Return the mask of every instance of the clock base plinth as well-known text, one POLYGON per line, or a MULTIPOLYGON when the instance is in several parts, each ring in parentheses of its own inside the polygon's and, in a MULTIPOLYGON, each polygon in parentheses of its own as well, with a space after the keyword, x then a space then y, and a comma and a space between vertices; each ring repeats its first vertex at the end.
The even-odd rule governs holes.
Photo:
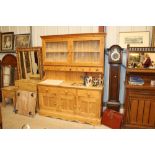
POLYGON ((114 110, 118 112, 120 111, 120 103, 118 102, 107 102, 107 108, 110 109, 114 110))

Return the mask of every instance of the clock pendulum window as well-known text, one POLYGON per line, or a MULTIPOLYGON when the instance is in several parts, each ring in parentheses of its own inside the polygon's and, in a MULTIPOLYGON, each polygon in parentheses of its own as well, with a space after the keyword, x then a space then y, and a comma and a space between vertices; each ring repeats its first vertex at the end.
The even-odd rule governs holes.
POLYGON ((107 107, 108 109, 112 109, 116 111, 119 111, 120 109, 119 95, 120 87, 120 66, 122 62, 122 53, 123 49, 119 46, 118 45, 115 45, 111 46, 108 50, 109 63, 110 67, 109 74, 109 99, 107 103, 107 107))

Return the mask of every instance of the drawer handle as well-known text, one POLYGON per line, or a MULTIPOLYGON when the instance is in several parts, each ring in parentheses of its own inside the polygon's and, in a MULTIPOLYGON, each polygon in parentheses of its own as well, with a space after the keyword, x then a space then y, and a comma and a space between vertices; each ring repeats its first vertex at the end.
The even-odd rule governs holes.
POLYGON ((46 92, 48 92, 48 89, 46 89, 46 92))
POLYGON ((87 94, 88 97, 90 97, 90 94, 87 94))

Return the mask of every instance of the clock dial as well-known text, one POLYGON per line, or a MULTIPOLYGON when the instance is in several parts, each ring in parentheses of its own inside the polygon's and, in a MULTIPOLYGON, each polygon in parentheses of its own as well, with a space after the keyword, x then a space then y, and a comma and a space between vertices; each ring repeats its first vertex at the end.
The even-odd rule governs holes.
POLYGON ((118 45, 114 45, 112 46, 108 49, 109 53, 109 63, 117 64, 121 64, 122 62, 121 63, 122 57, 122 53, 123 49, 118 45))
POLYGON ((111 59, 114 61, 118 61, 120 58, 120 53, 116 50, 118 49, 114 49, 112 53, 111 54, 111 59))

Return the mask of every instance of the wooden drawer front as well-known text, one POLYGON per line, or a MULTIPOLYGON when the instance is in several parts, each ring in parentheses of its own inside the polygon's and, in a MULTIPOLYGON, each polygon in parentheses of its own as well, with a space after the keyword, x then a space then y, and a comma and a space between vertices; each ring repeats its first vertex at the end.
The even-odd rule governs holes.
POLYGON ((36 92, 37 90, 37 85, 33 84, 23 83, 24 84, 20 84, 18 87, 18 89, 27 91, 31 91, 36 92))
MULTIPOLYGON (((15 81, 15 86, 19 88, 18 89, 27 91, 36 92, 37 90, 37 82, 35 83, 30 81, 28 82, 24 82, 27 80, 19 80, 15 81)), ((32 79, 32 81, 33 81, 33 80, 32 79)))
POLYGON ((54 87, 50 86, 52 87, 44 86, 40 86, 39 84, 38 89, 39 93, 58 93, 59 91, 59 94, 62 90, 63 89, 56 87, 54 87))
POLYGON ((60 88, 62 90, 58 93, 60 94, 67 95, 76 95, 76 89, 64 88, 60 88))
POLYGON ((141 126, 146 127, 155 127, 155 99, 147 98, 145 96, 143 97, 138 98, 136 97, 129 97, 128 105, 127 110, 127 121, 129 124, 141 126))
POLYGON ((99 68, 100 67, 96 68, 91 68, 91 71, 94 72, 101 72, 102 74, 103 70, 103 67, 99 68))
POLYGON ((150 98, 148 99, 153 98, 155 99, 155 92, 153 91, 148 91, 142 90, 144 91, 136 90, 138 91, 129 90, 128 93, 129 96, 131 97, 135 97, 146 98, 150 98))
POLYGON ((76 89, 64 88, 52 87, 44 86, 40 86, 39 84, 38 89, 39 93, 49 93, 62 94, 66 94, 64 95, 71 94, 76 94, 76 89))
POLYGON ((78 96, 91 97, 96 97, 96 98, 100 97, 101 93, 100 91, 90 90, 78 90, 77 93, 78 96))

